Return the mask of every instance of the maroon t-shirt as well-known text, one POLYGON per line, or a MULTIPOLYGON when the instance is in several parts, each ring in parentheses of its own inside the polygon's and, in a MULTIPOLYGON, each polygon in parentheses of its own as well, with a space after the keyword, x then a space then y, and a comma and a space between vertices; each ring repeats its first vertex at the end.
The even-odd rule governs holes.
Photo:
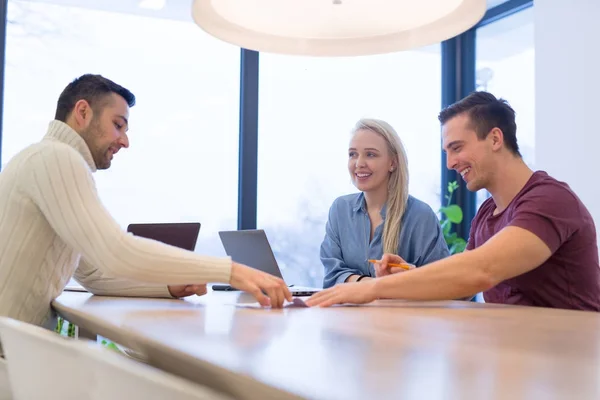
POLYGON ((492 198, 487 199, 481 206, 472 222, 467 249, 471 250, 482 245, 495 234, 507 226, 519 227, 530 231, 542 240, 550 248, 552 255, 547 261, 538 267, 522 275, 506 280, 484 293, 485 302, 600 311, 600 270, 595 225, 588 210, 567 184, 556 180, 543 171, 536 171, 504 211, 493 216, 496 206, 492 198))

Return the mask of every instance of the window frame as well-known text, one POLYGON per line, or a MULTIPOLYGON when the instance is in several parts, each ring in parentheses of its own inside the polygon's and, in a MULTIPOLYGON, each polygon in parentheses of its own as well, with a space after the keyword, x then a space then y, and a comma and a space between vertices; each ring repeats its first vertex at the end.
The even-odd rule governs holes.
MULTIPOLYGON (((448 40, 442 42, 442 108, 460 100, 476 89, 476 33, 479 28, 506 18, 534 6, 533 0, 509 0, 488 10, 480 22, 464 33, 448 40)), ((467 240, 469 236, 471 222, 477 211, 477 203, 476 192, 470 192, 467 188, 465 182, 459 178, 456 171, 446 169, 446 154, 441 150, 442 165, 441 170, 441 194, 443 203, 447 188, 449 182, 456 181, 459 185, 456 191, 454 201, 463 211, 463 221, 454 228, 457 235, 467 240)))

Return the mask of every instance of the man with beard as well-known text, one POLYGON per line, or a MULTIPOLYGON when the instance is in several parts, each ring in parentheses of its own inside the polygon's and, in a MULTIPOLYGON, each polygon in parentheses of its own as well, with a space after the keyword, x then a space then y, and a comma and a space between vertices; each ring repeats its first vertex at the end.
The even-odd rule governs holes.
POLYGON ((61 293, 73 275, 82 286, 94 294, 122 296, 177 297, 206 293, 206 282, 223 282, 253 294, 262 305, 281 307, 285 299, 291 300, 291 295, 283 280, 234 262, 228 257, 208 257, 143 238, 130 235, 123 231, 102 204, 97 193, 92 173, 99 169, 109 169, 113 158, 121 149, 129 146, 127 133, 129 110, 135 103, 135 97, 129 90, 99 75, 86 74, 68 85, 59 97, 55 117, 42 140, 21 151, 7 165, 0 175, 0 315, 51 328, 55 323, 50 307, 51 301, 61 293))

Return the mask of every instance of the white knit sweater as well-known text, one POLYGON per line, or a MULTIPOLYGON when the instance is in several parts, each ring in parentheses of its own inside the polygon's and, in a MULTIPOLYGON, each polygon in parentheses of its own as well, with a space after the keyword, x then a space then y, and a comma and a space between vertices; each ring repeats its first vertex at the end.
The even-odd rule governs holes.
POLYGON ((14 157, 0 174, 0 314, 27 322, 50 327, 54 322, 50 310, 50 302, 60 294, 72 276, 83 286, 94 294, 125 296, 170 297, 166 285, 214 282, 230 282, 231 262, 229 257, 220 258, 203 256, 154 241, 130 235, 122 229, 103 206, 98 196, 92 174, 96 169, 91 153, 82 137, 66 124, 59 121, 52 121, 43 140, 26 148, 14 157))

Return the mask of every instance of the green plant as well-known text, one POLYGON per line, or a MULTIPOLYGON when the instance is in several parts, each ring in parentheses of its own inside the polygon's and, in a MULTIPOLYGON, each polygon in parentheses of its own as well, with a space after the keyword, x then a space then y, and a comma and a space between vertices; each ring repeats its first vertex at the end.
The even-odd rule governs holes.
POLYGON ((454 181, 448 184, 447 191, 448 192, 445 196, 446 201, 446 205, 441 207, 439 211, 443 216, 441 224, 445 240, 449 248, 451 254, 459 253, 464 251, 466 246, 466 240, 456 234, 456 232, 452 232, 452 225, 461 223, 463 219, 463 213, 461 207, 451 203, 454 191, 458 188, 458 183, 454 181))
POLYGON ((116 345, 116 344, 106 339, 102 339, 101 344, 105 347, 112 350, 116 351, 120 353, 121 352, 119 348, 116 345))
MULTIPOLYGON (((71 338, 75 338, 76 328, 75 324, 72 323, 59 316, 57 320, 57 324, 55 328, 55 332, 56 332, 62 336, 70 337, 71 338)), ((100 342, 102 346, 111 350, 117 351, 117 352, 121 353, 121 351, 116 344, 104 338, 100 342)))
POLYGON ((62 336, 65 336, 73 338, 75 337, 75 325, 70 322, 59 316, 57 320, 57 324, 55 328, 55 331, 62 336))

